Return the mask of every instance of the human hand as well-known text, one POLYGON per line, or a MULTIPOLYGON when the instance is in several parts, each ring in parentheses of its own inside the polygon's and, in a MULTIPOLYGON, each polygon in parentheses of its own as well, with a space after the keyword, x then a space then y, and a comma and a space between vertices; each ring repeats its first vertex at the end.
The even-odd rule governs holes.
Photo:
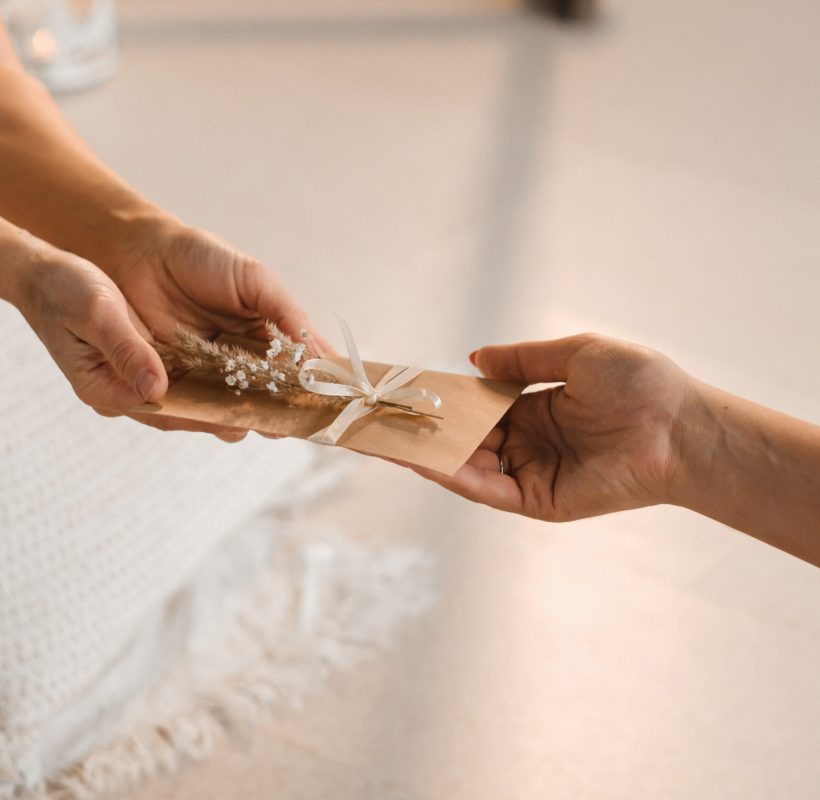
MULTIPOLYGON (((221 333, 261 339, 266 339, 266 325, 269 320, 295 339, 303 338, 316 352, 333 352, 333 348, 314 332, 307 315, 270 269, 208 233, 184 226, 169 216, 153 211, 133 225, 133 235, 124 237, 118 257, 108 264, 108 272, 145 326, 147 338, 167 339, 180 325, 206 338, 214 338, 221 333)), ((136 412, 129 415, 141 422, 167 430, 205 431, 215 433, 225 441, 239 441, 248 432, 193 421, 181 420, 136 412)))
POLYGON ((113 282, 99 269, 84 259, 56 248, 19 230, 9 233, 11 226, 3 227, 0 248, 13 269, 13 275, 6 281, 14 290, 9 297, 21 312, 65 375, 80 399, 101 411, 122 413, 144 402, 159 399, 167 389, 168 379, 161 359, 149 343, 147 331, 136 316, 132 314, 124 298, 113 282))
POLYGON ((558 340, 482 348, 473 355, 474 362, 487 377, 530 384, 562 381, 564 385, 521 395, 471 458, 452 478, 422 468, 416 471, 462 496, 501 509, 548 521, 566 521, 669 501, 681 456, 681 419, 692 392, 692 380, 667 357, 646 348, 592 334, 585 334, 558 340))
MULTIPOLYGON (((0 243, 4 264, 4 295, 15 304, 46 347, 80 399, 106 417, 128 413, 136 406, 160 399, 169 386, 164 364, 150 343, 150 334, 111 279, 89 261, 55 248, 2 221, 0 228, 0 243)), ((214 426, 206 429, 228 441, 236 441, 244 434, 234 429, 214 426)), ((168 427, 164 420, 130 414, 155 427, 168 427)))
POLYGON ((306 313, 270 269, 206 232, 186 227, 169 218, 148 227, 109 273, 139 316, 158 339, 167 339, 180 324, 206 338, 212 338, 222 333, 264 340, 266 322, 271 321, 294 339, 302 338, 303 330, 308 332, 307 342, 318 352, 332 352, 332 348, 315 332, 306 313))

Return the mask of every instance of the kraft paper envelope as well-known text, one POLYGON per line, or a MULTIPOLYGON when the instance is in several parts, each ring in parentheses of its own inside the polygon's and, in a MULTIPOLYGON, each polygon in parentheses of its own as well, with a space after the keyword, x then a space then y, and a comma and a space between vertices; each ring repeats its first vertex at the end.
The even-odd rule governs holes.
MULTIPOLYGON (((443 404, 438 412, 442 419, 413 415, 382 406, 356 422, 342 435, 337 445, 362 453, 395 459, 451 475, 461 467, 522 391, 523 386, 480 378, 426 370, 406 385, 425 388, 439 395, 443 404)), ((288 437, 307 438, 332 422, 345 405, 293 407, 265 392, 249 391, 237 396, 222 384, 189 374, 171 387, 160 403, 143 405, 136 410, 159 415, 250 429, 263 433, 288 437)), ((368 377, 374 385, 390 367, 383 364, 364 362, 368 377)), ((348 359, 334 358, 339 363, 349 367, 348 359)))

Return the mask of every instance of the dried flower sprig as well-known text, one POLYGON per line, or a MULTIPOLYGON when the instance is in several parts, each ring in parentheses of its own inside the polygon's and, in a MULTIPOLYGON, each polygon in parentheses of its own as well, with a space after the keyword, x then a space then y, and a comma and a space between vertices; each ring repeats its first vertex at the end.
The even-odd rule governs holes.
MULTIPOLYGON (((319 356, 303 342, 296 342, 271 323, 267 323, 266 330, 268 347, 263 356, 235 344, 208 341, 190 330, 179 327, 168 342, 154 345, 168 369, 181 368, 205 378, 221 382, 237 396, 246 391, 264 391, 272 396, 298 405, 319 402, 323 405, 339 405, 339 398, 317 395, 306 390, 298 380, 302 363, 319 356)), ((324 381, 336 382, 332 376, 319 375, 324 381)), ((308 336, 308 331, 303 329, 300 334, 305 340, 308 336)), ((312 374, 308 382, 315 382, 312 374)))

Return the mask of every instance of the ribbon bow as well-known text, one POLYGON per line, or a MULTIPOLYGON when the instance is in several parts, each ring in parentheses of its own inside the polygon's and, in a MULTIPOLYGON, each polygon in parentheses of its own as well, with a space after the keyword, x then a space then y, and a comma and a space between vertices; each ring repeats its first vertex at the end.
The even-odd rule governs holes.
POLYGON ((353 398, 331 424, 309 437, 310 441, 334 446, 352 423, 370 413, 382 404, 406 413, 428 416, 433 415, 415 408, 412 404, 418 402, 426 403, 434 410, 441 409, 441 399, 437 394, 422 388, 411 388, 405 386, 424 370, 400 366, 392 366, 375 386, 370 383, 348 324, 343 318, 339 317, 339 322, 348 352, 352 372, 329 360, 318 358, 305 361, 299 373, 299 381, 307 391, 326 396, 347 397, 353 398), (333 376, 339 383, 317 381, 311 373, 315 370, 333 376))

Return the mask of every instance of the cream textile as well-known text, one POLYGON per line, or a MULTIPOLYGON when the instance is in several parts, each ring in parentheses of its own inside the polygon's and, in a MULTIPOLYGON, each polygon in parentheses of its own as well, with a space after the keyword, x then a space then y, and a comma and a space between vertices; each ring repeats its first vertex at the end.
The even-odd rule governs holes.
POLYGON ((302 442, 265 440, 253 435, 240 444, 228 445, 207 434, 161 433, 124 419, 105 419, 80 403, 40 342, 13 307, 0 302, 0 764, 35 776, 43 767, 37 739, 47 722, 62 709, 93 693, 96 678, 136 635, 141 625, 180 586, 218 542, 266 505, 290 495, 295 482, 308 472, 314 449, 302 442))

